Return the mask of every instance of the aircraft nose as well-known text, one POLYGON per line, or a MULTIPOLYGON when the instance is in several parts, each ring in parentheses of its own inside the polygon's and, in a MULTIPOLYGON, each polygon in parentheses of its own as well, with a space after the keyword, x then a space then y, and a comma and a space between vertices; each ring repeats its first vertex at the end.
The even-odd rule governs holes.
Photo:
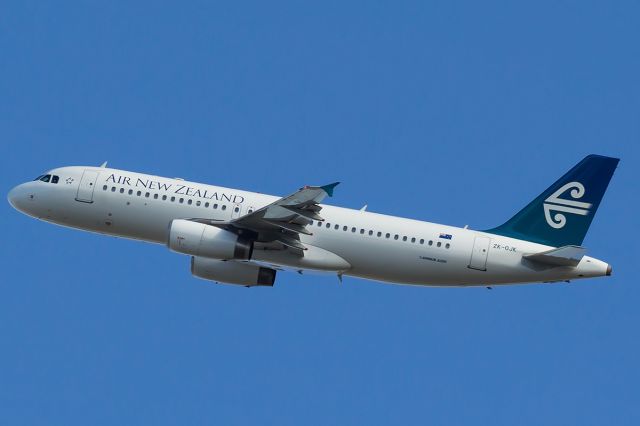
POLYGON ((13 207, 17 209, 17 207, 16 203, 18 198, 19 186, 15 186, 17 187, 12 188, 9 193, 8 192, 7 198, 9 202, 12 206, 13 207))
POLYGON ((25 213, 26 204, 30 199, 32 200, 34 196, 33 194, 28 194, 24 184, 21 184, 11 189, 7 196, 8 201, 15 209, 25 213))

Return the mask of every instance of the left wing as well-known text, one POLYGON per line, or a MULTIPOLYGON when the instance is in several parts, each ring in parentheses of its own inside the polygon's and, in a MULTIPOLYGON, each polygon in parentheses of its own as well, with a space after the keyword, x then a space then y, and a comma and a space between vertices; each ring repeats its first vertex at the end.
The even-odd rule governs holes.
POLYGON ((299 250, 308 250, 300 241, 300 234, 312 235, 306 227, 313 221, 325 221, 319 214, 322 208, 319 204, 326 196, 332 196, 334 189, 340 182, 336 182, 322 186, 306 186, 291 194, 253 212, 229 221, 222 222, 205 219, 192 219, 195 221, 225 228, 243 234, 252 234, 257 242, 278 242, 285 246, 299 250))

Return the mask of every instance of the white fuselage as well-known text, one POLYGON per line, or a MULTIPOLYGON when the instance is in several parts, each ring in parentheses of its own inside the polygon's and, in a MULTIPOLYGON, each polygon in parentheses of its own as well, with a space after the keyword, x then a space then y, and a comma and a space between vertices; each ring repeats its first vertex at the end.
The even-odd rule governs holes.
MULTIPOLYGON (((585 256, 577 267, 541 265, 523 258, 524 254, 539 253, 553 247, 472 230, 327 205, 322 205, 323 222, 315 221, 307 227, 313 235, 301 235, 301 242, 310 247, 335 254, 347 262, 343 271, 306 264, 304 258, 283 255, 255 248, 251 261, 300 270, 316 269, 381 281, 405 284, 457 286, 559 281, 606 275, 608 266, 605 262, 585 256)), ((18 185, 9 195, 11 203, 22 212, 52 223, 94 232, 162 244, 167 242, 169 225, 172 220, 197 218, 228 221, 272 203, 280 197, 107 168, 87 167, 64 167, 48 172, 61 177, 57 184, 36 181, 18 185)))

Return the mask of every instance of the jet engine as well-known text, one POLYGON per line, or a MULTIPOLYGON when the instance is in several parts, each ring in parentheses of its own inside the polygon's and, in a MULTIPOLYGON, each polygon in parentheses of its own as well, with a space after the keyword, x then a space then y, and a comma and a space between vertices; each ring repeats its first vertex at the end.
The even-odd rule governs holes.
POLYGON ((249 239, 217 227, 183 219, 179 219, 171 221, 169 232, 168 247, 173 251, 189 255, 224 260, 236 259, 239 260, 250 260, 253 249, 253 242, 249 239))
POLYGON ((191 271, 194 276, 207 280, 223 283, 249 286, 273 286, 276 275, 276 271, 272 269, 263 267, 249 263, 244 263, 233 261, 225 261, 194 256, 191 259, 191 271))

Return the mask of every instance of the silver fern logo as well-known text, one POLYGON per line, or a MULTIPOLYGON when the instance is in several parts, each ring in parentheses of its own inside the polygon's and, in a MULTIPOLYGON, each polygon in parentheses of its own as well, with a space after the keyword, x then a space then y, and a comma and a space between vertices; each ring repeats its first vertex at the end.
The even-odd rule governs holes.
POLYGON ((546 199, 543 205, 545 218, 550 227, 557 229, 561 229, 566 225, 567 219, 563 213, 576 214, 586 216, 593 204, 574 200, 582 198, 585 193, 585 187, 579 182, 570 182, 563 186, 546 199), (573 200, 560 197, 567 191, 573 200))

